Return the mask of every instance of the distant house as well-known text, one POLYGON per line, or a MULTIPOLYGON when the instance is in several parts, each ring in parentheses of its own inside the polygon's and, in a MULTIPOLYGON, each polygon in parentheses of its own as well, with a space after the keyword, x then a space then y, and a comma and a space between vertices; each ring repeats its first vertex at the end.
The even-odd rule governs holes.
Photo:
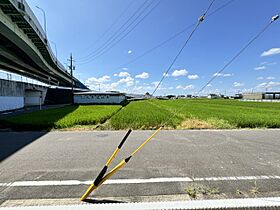
POLYGON ((176 97, 176 95, 167 95, 166 97, 169 99, 175 99, 176 97))
POLYGON ((178 99, 185 98, 186 98, 185 95, 178 95, 176 98, 178 99))
POLYGON ((221 96, 217 94, 208 94, 207 98, 210 99, 217 99, 221 98, 221 96))
POLYGON ((242 99, 243 98, 243 94, 239 93, 237 94, 235 94, 233 98, 236 99, 242 99))
POLYGON ((124 93, 116 92, 77 92, 79 93, 74 93, 74 103, 77 104, 120 104, 126 100, 126 97, 124 93))

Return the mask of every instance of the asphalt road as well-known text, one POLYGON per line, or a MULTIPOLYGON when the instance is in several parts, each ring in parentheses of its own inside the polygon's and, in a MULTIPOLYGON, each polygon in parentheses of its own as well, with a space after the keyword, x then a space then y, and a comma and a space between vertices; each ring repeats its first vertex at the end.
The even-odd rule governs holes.
MULTIPOLYGON (((164 181, 149 183, 139 183, 107 184, 100 187, 93 195, 97 198, 107 198, 118 200, 129 197, 131 201, 148 200, 153 197, 157 199, 182 198, 187 197, 186 188, 191 185, 206 186, 210 189, 219 188, 219 193, 212 196, 225 198, 232 197, 280 196, 280 130, 253 130, 205 131, 162 131, 153 139, 138 153, 133 157, 129 163, 114 175, 111 179, 121 179, 125 180, 159 178, 173 179, 187 177, 195 180, 194 182, 176 181, 164 181)), ((52 132, 48 133, 36 132, 0 132, 0 150, 1 154, 0 173, 0 204, 8 200, 23 199, 79 198, 87 188, 87 185, 55 185, 51 182, 45 186, 35 186, 42 181, 63 181, 72 180, 85 181, 94 179, 101 169, 125 133, 125 131, 96 131, 92 132, 52 132), (36 181, 29 186, 14 186, 10 184, 16 182, 24 183, 24 181, 36 181)), ((126 157, 144 141, 154 131, 133 131, 112 165, 116 165, 121 159, 126 157)))

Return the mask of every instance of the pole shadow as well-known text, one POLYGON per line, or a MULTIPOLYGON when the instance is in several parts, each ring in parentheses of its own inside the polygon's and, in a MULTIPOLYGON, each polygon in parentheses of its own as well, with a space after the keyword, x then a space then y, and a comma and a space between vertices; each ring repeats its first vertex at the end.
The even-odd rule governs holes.
POLYGON ((88 198, 82 201, 84 202, 94 204, 110 203, 128 203, 124 201, 123 201, 108 199, 96 199, 88 198))

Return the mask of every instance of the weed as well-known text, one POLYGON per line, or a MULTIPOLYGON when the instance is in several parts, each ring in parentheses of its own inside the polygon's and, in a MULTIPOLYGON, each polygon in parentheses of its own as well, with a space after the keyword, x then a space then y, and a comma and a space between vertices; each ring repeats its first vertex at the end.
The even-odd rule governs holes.
POLYGON ((250 190, 249 190, 251 194, 255 194, 253 195, 259 194, 259 186, 258 188, 257 183, 255 180, 254 185, 250 190))
POLYGON ((243 195, 244 194, 240 189, 236 189, 236 195, 243 195))
POLYGON ((213 187, 209 187, 201 185, 193 184, 192 184, 188 186, 187 185, 186 192, 192 199, 196 199, 199 195, 210 195, 208 196, 220 194, 220 192, 219 188, 213 187))
POLYGON ((197 197, 198 192, 197 188, 193 185, 189 185, 186 189, 187 194, 193 199, 196 199, 197 197))

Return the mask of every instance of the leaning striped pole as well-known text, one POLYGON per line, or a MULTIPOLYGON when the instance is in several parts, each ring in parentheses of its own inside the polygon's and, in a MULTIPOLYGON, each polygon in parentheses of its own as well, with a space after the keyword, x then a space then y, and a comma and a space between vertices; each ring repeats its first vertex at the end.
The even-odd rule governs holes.
POLYGON ((97 188, 102 180, 102 179, 107 171, 108 168, 111 163, 121 148, 132 131, 130 128, 118 146, 108 160, 103 168, 100 172, 96 179, 95 180, 83 195, 80 200, 82 201, 86 199, 90 194, 91 192, 97 188))
MULTIPOLYGON (((106 175, 100 179, 99 178, 98 183, 93 183, 86 192, 81 198, 80 200, 82 201, 86 199, 92 191, 99 187, 101 185, 114 174, 127 163, 128 163, 131 158, 142 148, 161 130, 165 126, 162 126, 158 129, 144 142, 128 157, 123 160, 116 166, 106 175)), ((101 173, 103 171, 102 169, 101 173)), ((97 179, 99 177, 98 175, 97 179)), ((103 175, 105 174, 104 172, 103 175)))

